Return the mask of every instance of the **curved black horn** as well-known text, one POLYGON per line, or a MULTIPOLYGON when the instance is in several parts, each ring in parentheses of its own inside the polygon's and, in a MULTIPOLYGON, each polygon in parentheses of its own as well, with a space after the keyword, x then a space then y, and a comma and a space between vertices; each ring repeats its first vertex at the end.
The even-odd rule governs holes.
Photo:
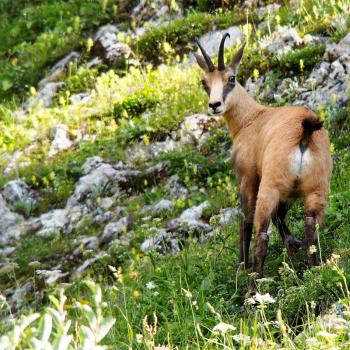
POLYGON ((218 58, 218 70, 221 71, 225 70, 224 55, 224 44, 226 37, 230 37, 229 33, 225 33, 222 38, 219 49, 218 58))
POLYGON ((198 39, 196 38, 195 40, 202 53, 203 56, 207 64, 209 71, 211 72, 215 70, 215 67, 209 56, 205 51, 203 47, 201 45, 198 39))

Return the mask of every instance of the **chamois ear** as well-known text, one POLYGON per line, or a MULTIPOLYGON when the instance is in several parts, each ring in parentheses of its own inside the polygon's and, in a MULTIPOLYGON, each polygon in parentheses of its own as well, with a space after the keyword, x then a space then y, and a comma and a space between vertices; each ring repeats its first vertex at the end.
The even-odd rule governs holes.
POLYGON ((204 58, 200 55, 196 53, 194 53, 196 60, 199 66, 206 72, 208 72, 208 67, 206 63, 204 58))
POLYGON ((243 44, 237 52, 233 58, 230 64, 230 67, 237 73, 241 59, 242 59, 244 48, 246 44, 245 41, 243 44))

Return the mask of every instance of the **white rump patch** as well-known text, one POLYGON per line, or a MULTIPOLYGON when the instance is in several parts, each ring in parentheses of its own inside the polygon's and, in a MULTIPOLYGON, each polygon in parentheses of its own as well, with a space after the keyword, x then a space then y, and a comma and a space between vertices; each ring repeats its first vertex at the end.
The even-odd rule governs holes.
POLYGON ((291 153, 289 157, 290 159, 290 164, 292 172, 297 176, 300 177, 305 174, 311 163, 311 156, 310 152, 308 148, 302 153, 299 146, 297 146, 291 153))

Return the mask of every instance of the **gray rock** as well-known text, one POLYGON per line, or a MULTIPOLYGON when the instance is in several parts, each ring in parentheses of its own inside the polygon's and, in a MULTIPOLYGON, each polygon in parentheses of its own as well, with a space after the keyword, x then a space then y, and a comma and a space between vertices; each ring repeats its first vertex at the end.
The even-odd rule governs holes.
POLYGON ((120 236, 121 235, 126 233, 128 229, 128 227, 133 223, 133 219, 130 215, 125 217, 124 217, 119 220, 116 222, 112 222, 107 225, 104 229, 102 236, 102 241, 107 242, 113 239, 119 238, 120 236))
POLYGON ((259 18, 262 19, 268 15, 273 15, 276 11, 277 13, 278 9, 282 6, 279 4, 269 4, 269 5, 256 8, 255 11, 259 18))
POLYGON ((227 225, 229 224, 236 218, 241 215, 241 210, 237 208, 224 208, 226 209, 221 209, 219 215, 219 224, 222 225, 227 225))
POLYGON ((176 219, 170 221, 167 227, 167 232, 181 231, 185 234, 191 231, 195 231, 198 233, 207 233, 213 230, 211 227, 203 221, 201 219, 204 210, 209 207, 209 203, 210 202, 206 201, 201 204, 187 209, 176 219))
POLYGON ((64 150, 66 150, 70 148, 73 144, 73 143, 70 138, 68 132, 68 128, 67 126, 63 124, 58 124, 60 125, 55 126, 52 131, 52 141, 49 152, 48 151, 48 156, 51 157, 64 150))
POLYGON ((84 174, 89 174, 91 171, 96 169, 97 168, 104 162, 102 158, 98 156, 94 156, 94 157, 87 158, 87 159, 83 165, 82 168, 84 174))
POLYGON ((2 249, 0 249, 0 257, 7 257, 11 255, 16 249, 17 248, 13 247, 7 246, 9 247, 6 247, 2 249))
POLYGON ((327 57, 334 60, 342 56, 350 56, 350 32, 337 44, 331 44, 327 46, 325 54, 325 57, 327 57))
POLYGON ((24 104, 24 110, 27 111, 31 109, 36 106, 39 106, 43 108, 48 108, 51 104, 58 90, 62 88, 65 84, 66 83, 60 82, 49 82, 44 85, 41 89, 24 104))
POLYGON ((49 71, 47 75, 44 79, 39 82, 39 87, 43 87, 48 83, 53 81, 57 81, 58 78, 61 78, 62 74, 67 69, 69 64, 72 62, 79 63, 81 58, 80 54, 75 51, 73 51, 67 55, 57 62, 49 71))
MULTIPOLYGON (((183 16, 181 6, 179 6, 175 9, 170 7, 168 2, 164 0, 156 0, 151 2, 147 0, 141 0, 138 5, 134 7, 132 11, 132 15, 134 19, 137 23, 142 24, 147 21, 147 27, 152 27, 160 25, 167 23, 174 18, 182 18, 183 16)), ((144 35, 146 25, 145 27, 143 24, 143 31, 141 31, 139 27, 138 34, 144 35)))
POLYGON ((77 256, 83 253, 83 251, 90 250, 96 250, 99 246, 100 242, 98 238, 94 236, 85 236, 87 237, 83 237, 75 241, 76 244, 78 244, 78 247, 73 251, 73 255, 77 256))
POLYGON ((128 147, 125 151, 125 156, 129 165, 133 164, 138 161, 142 161, 145 162, 150 160, 157 156, 161 153, 166 152, 171 152, 179 148, 179 144, 173 140, 168 136, 165 141, 154 142, 147 145, 142 141, 133 145, 128 147))
POLYGON ((49 212, 42 214, 39 218, 40 226, 41 226, 40 230, 36 234, 39 236, 49 236, 55 234, 62 233, 65 228, 69 222, 70 217, 71 213, 65 209, 56 209, 49 212))
POLYGON ((44 281, 47 285, 51 285, 56 283, 58 280, 62 279, 68 275, 70 274, 67 272, 63 273, 61 270, 57 269, 54 270, 36 270, 36 274, 38 278, 44 281))
POLYGON ((2 192, 4 198, 10 205, 15 206, 20 203, 30 206, 34 206, 37 202, 38 198, 38 193, 34 191, 22 180, 12 180, 7 183, 4 188, 2 192))
POLYGON ((146 253, 153 250, 163 254, 169 251, 174 254, 178 254, 180 250, 179 242, 178 242, 177 238, 173 236, 167 232, 163 229, 162 229, 153 234, 149 237, 141 244, 140 249, 143 253, 146 253))
POLYGON ((78 267, 75 271, 73 275, 73 278, 75 278, 79 277, 82 272, 83 272, 94 263, 99 260, 107 256, 110 256, 105 252, 99 252, 92 258, 85 260, 83 264, 78 267))
POLYGON ((176 174, 170 177, 167 181, 165 185, 165 190, 170 196, 178 198, 183 196, 187 197, 188 195, 188 191, 186 187, 184 187, 180 180, 179 176, 176 174))
POLYGON ((156 214, 158 214, 172 210, 174 207, 174 205, 172 201, 164 199, 162 199, 156 204, 154 206, 152 211, 156 214))
POLYGON ((304 42, 297 32, 295 28, 292 28, 281 26, 278 31, 274 32, 275 39, 271 43, 267 43, 265 48, 270 52, 275 53, 278 55, 284 55, 304 42))
POLYGON ((205 114, 194 114, 196 115, 186 116, 180 126, 180 132, 182 135, 181 139, 181 143, 199 143, 203 135, 206 131, 210 131, 212 127, 216 124, 219 118, 213 116, 209 116, 205 114))
POLYGON ((131 50, 128 45, 118 40, 116 35, 119 30, 117 26, 108 24, 100 28, 97 32, 94 38, 95 45, 94 46, 94 50, 98 52, 108 64, 114 64, 118 61, 122 61, 126 58, 130 56, 131 50))
POLYGON ((84 93, 80 93, 72 95, 69 98, 71 103, 74 104, 86 104, 90 102, 91 100, 91 94, 88 92, 82 92, 84 93))
POLYGON ((8 207, 1 194, 0 195, 0 244, 5 246, 9 244, 12 240, 16 240, 23 232, 24 220, 22 216, 12 212, 8 207))

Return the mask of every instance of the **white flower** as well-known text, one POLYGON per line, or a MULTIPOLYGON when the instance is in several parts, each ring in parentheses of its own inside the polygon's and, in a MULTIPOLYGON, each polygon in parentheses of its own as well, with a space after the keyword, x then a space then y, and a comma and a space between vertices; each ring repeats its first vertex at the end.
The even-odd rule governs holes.
POLYGON ((248 304, 256 304, 256 303, 260 304, 264 304, 275 303, 275 299, 271 297, 272 296, 268 293, 264 294, 257 293, 252 297, 247 299, 246 302, 248 304))
POLYGON ((146 286, 147 289, 152 289, 156 288, 156 284, 155 286, 154 282, 151 281, 147 283, 146 286))
POLYGON ((143 335, 141 334, 136 334, 136 339, 137 343, 141 344, 143 341, 143 335))
POLYGON ((153 293, 153 297, 154 295, 155 297, 159 295, 159 293, 160 292, 156 291, 153 293))
POLYGON ((333 334, 326 331, 320 331, 316 333, 317 338, 318 337, 332 339, 336 338, 338 336, 335 334, 333 334))
MULTIPOLYGON (((233 339, 237 342, 245 346, 249 345, 251 342, 251 340, 250 336, 242 334, 237 334, 233 336, 233 339)), ((262 339, 259 340, 262 341, 262 339)))
POLYGON ((258 292, 254 297, 257 302, 261 304, 275 303, 275 299, 271 297, 269 293, 263 294, 259 294, 258 292))
POLYGON ((232 325, 223 322, 219 322, 213 329, 213 332, 216 333, 221 333, 223 334, 227 332, 228 331, 233 331, 237 328, 232 325))
POLYGON ((181 288, 182 290, 185 294, 185 296, 189 298, 189 299, 192 298, 192 293, 189 291, 183 288, 181 288))
POLYGON ((309 248, 309 253, 312 254, 317 252, 317 249, 315 245, 311 245, 309 248))

